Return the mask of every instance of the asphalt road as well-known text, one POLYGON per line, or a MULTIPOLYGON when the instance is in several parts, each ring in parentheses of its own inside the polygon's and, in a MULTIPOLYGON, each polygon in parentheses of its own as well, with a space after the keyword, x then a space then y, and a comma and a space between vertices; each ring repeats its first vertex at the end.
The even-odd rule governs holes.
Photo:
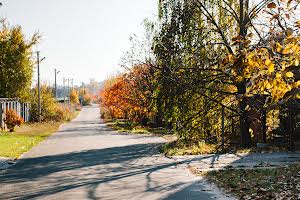
POLYGON ((159 155, 158 146, 165 141, 159 137, 139 135, 129 135, 119 134, 106 127, 99 119, 99 109, 96 105, 84 108, 76 119, 60 128, 58 132, 24 155, 22 159, 15 165, 6 170, 0 172, 0 199, 61 199, 65 200, 88 199, 112 199, 131 200, 135 199, 152 200, 158 199, 169 200, 185 200, 230 199, 220 193, 216 188, 212 187, 200 178, 193 175, 185 168, 184 161, 178 162, 159 155))

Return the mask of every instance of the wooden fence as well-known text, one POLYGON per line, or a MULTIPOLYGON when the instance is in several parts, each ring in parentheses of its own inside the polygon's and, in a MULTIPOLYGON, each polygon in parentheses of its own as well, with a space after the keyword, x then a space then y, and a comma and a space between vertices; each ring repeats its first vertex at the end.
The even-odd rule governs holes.
POLYGON ((4 124, 5 115, 6 111, 10 109, 11 109, 15 110, 17 114, 23 118, 24 122, 29 122, 30 118, 30 104, 28 103, 22 103, 16 98, 0 98, 0 127, 2 130, 6 129, 5 122, 4 124))

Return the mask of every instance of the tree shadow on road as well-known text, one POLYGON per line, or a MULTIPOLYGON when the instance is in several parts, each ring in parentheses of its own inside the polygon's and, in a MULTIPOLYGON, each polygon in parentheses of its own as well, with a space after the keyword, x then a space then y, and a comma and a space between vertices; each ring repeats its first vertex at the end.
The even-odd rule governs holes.
MULTIPOLYGON (((148 182, 152 181, 150 177, 151 173, 184 163, 189 161, 184 161, 176 162, 170 159, 164 159, 164 161, 143 163, 142 159, 149 157, 157 153, 160 144, 155 143, 151 144, 141 144, 103 149, 99 149, 49 156, 34 158, 28 158, 22 160, 14 166, 0 173, 0 188, 7 188, 4 190, 0 190, 0 197, 6 199, 24 199, 39 198, 82 187, 89 187, 88 198, 93 199, 97 199, 94 191, 99 185, 137 175, 143 175, 146 180, 148 175, 148 182)), ((183 184, 167 185, 160 186, 148 183, 146 191, 151 191, 174 190, 178 187, 182 187, 183 184)))

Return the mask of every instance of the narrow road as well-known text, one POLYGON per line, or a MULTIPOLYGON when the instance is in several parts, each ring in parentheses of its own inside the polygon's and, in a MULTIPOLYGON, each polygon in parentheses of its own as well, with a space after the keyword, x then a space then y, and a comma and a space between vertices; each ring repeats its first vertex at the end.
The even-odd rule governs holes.
POLYGON ((15 165, 8 169, 0 172, 0 199, 61 199, 65 200, 88 199, 112 199, 131 200, 135 199, 150 200, 160 199, 167 200, 183 200, 230 199, 225 196, 220 194, 218 190, 212 188, 203 180, 190 174, 183 164, 178 164, 174 160, 166 158, 158 154, 157 148, 159 144, 165 142, 162 138, 150 136, 118 134, 105 126, 99 119, 99 108, 96 106, 85 107, 77 118, 71 122, 63 126, 58 132, 24 155, 22 159, 15 165))

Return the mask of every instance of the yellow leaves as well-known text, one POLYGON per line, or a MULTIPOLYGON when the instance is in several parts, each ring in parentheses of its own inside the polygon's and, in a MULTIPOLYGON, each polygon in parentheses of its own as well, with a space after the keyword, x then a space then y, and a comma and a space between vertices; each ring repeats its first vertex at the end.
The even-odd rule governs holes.
POLYGON ((285 31, 287 36, 288 37, 289 37, 293 35, 293 30, 290 28, 289 28, 285 31))
POLYGON ((276 42, 276 52, 281 52, 282 48, 283 48, 281 44, 278 42, 276 42))
POLYGON ((282 79, 274 79, 272 82, 272 88, 270 90, 273 101, 279 101, 277 100, 282 99, 285 94, 292 89, 291 85, 290 85, 287 83, 281 78, 282 79))
POLYGON ((247 63, 250 68, 256 67, 255 66, 256 62, 252 61, 254 60, 249 60, 247 63))
POLYGON ((282 49, 281 53, 285 55, 297 52, 298 50, 299 52, 299 48, 298 44, 290 43, 283 49, 282 49))
MULTIPOLYGON (((300 39, 294 36, 292 30, 288 30, 284 33, 290 37, 286 37, 283 41, 279 42, 273 42, 272 47, 273 52, 269 52, 272 50, 265 48, 258 48, 246 54, 246 58, 245 67, 241 76, 249 81, 249 84, 247 88, 247 94, 245 95, 251 96, 255 94, 259 94, 270 95, 272 102, 277 102, 283 99, 287 92, 291 91, 295 88, 299 88, 300 82, 294 82, 294 73, 290 70, 286 70, 291 67, 298 66, 300 65, 300 47, 299 43, 300 39)), ((238 73, 236 78, 242 80, 242 78, 238 76, 238 73)))
POLYGON ((283 54, 289 54, 290 52, 290 47, 289 49, 288 47, 284 49, 280 52, 283 54))
POLYGON ((185 69, 179 69, 176 73, 176 74, 181 75, 185 73, 185 69))
POLYGON ((269 81, 265 81, 264 83, 264 87, 268 90, 272 88, 272 86, 270 82, 269 81))
POLYGON ((243 77, 247 79, 251 78, 251 70, 250 72, 249 68, 245 68, 243 72, 243 77))
POLYGON ((235 81, 239 83, 240 82, 242 82, 244 78, 241 76, 237 76, 235 80, 235 81))
POLYGON ((269 73, 273 73, 275 70, 275 66, 270 59, 267 59, 265 62, 266 65, 269 73))
POLYGON ((238 91, 237 87, 233 85, 229 85, 227 88, 228 92, 232 92, 233 93, 238 92, 238 91))
POLYGON ((294 64, 295 66, 299 66, 299 60, 300 59, 296 58, 294 64))
POLYGON ((295 75, 291 72, 288 72, 284 75, 288 78, 291 78, 295 75))
MULTIPOLYGON (((300 66, 300 37, 295 34, 292 29, 288 29, 284 32, 280 33, 280 39, 276 38, 266 47, 256 47, 255 49, 245 48, 243 56, 245 57, 236 57, 230 54, 223 60, 223 63, 231 63, 231 75, 234 79, 235 84, 244 81, 247 83, 246 96, 261 95, 268 95, 273 103, 283 100, 286 96, 287 93, 295 88, 299 88, 300 82, 295 82, 294 76, 295 76, 291 70, 295 70, 295 67, 300 66)), ((246 40, 238 36, 232 40, 242 42, 246 40)), ((227 65, 225 69, 229 69, 227 65)), ((299 21, 299 27, 300 25, 300 19, 299 21)))
POLYGON ((228 60, 230 61, 234 60, 234 56, 231 54, 228 55, 228 60))
POLYGON ((261 66, 261 63, 259 63, 260 61, 257 56, 256 54, 258 53, 254 51, 254 52, 249 53, 246 57, 247 58, 246 65, 246 69, 247 67, 248 71, 252 71, 256 68, 261 66))
POLYGON ((222 65, 225 65, 233 61, 234 61, 234 55, 230 54, 224 58, 222 62, 222 65))
POLYGON ((280 73, 276 73, 276 74, 275 78, 278 79, 280 79, 282 77, 280 73))

